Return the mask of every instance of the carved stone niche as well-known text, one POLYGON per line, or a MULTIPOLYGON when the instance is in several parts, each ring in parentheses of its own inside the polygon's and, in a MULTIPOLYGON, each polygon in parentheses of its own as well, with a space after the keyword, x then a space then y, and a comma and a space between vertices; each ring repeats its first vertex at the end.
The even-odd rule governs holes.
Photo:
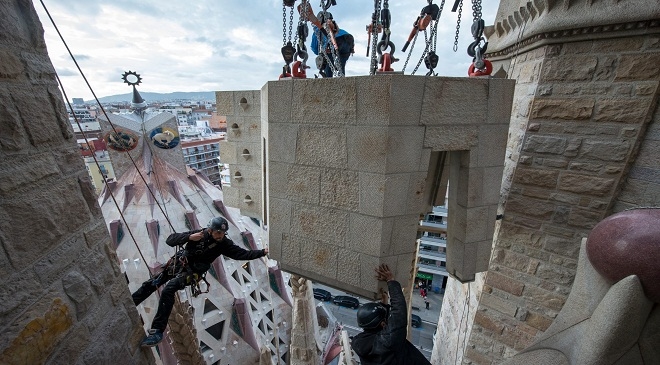
POLYGON ((474 273, 487 270, 499 197, 514 86, 514 80, 412 76, 404 75, 378 75, 374 76, 322 79, 299 79, 268 82, 262 89, 262 130, 266 152, 266 201, 264 214, 269 230, 270 256, 279 261, 281 269, 340 289, 370 298, 377 298, 380 284, 375 280, 374 269, 378 264, 387 263, 404 286, 414 280, 417 239, 420 233, 420 216, 429 211, 438 194, 444 194, 438 182, 449 179, 447 271, 461 281, 474 280, 474 273), (441 171, 449 171, 449 176, 439 177, 441 171))

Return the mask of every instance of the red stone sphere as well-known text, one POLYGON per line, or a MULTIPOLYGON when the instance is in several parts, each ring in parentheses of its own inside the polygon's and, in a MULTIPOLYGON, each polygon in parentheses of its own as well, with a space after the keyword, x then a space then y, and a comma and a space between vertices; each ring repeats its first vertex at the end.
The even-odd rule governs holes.
POLYGON ((641 208, 621 212, 608 217, 597 224, 589 234, 586 248, 588 259, 596 270, 612 284, 630 275, 638 275, 646 296, 656 303, 660 303, 660 209, 646 208, 641 208))

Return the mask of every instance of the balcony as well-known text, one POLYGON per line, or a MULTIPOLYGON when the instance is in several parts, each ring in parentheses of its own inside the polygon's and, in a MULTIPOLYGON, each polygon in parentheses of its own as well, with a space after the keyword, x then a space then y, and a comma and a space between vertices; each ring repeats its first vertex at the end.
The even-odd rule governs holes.
POLYGON ((445 222, 441 223, 432 222, 428 221, 420 221, 420 224, 418 228, 418 231, 426 232, 439 233, 445 233, 447 230, 447 225, 445 222))
POLYGON ((446 253, 437 251, 420 249, 419 252, 419 257, 431 260, 446 262, 446 253))
POLYGON ((447 242, 446 238, 435 237, 426 235, 425 235, 420 238, 420 244, 425 245, 440 247, 446 247, 447 243, 447 242))
POLYGON ((417 264, 418 271, 427 273, 440 275, 445 276, 449 276, 448 272, 447 272, 445 267, 423 264, 417 264))

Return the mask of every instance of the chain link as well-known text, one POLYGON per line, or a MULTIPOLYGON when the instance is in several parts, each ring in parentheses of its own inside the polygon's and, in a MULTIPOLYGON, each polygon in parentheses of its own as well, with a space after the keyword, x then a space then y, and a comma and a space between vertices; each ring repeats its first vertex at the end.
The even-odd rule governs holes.
POLYGON ((292 6, 290 10, 289 19, 288 36, 288 40, 290 41, 292 37, 293 16, 294 12, 294 6, 292 6))
MULTIPOLYGON (((439 22, 442 12, 444 8, 445 0, 442 0, 439 6, 439 9, 437 19, 432 21, 430 25, 431 31, 429 37, 424 29, 425 43, 426 43, 425 48, 416 66, 411 73, 411 76, 415 74, 421 65, 429 51, 435 53, 437 46, 437 30, 439 22)), ((404 65, 403 72, 407 65, 416 41, 419 31, 413 39, 409 53, 404 65)), ((429 5, 433 2, 429 1, 429 5)))
POLYGON ((283 3, 282 13, 283 19, 282 24, 283 30, 282 34, 283 38, 283 46, 287 45, 286 44, 286 7, 283 3))
POLYGON ((472 0, 473 22, 481 19, 482 17, 482 9, 481 0, 472 0))
MULTIPOLYGON (((402 72, 405 72, 405 70, 411 57, 416 41, 417 38, 419 34, 419 32, 417 32, 414 37, 411 43, 410 48, 402 69, 402 72)), ((416 68, 411 74, 412 76, 416 72, 416 68)))
POLYGON ((374 18, 372 22, 372 28, 371 47, 370 75, 374 75, 377 69, 378 59, 377 53, 378 35, 378 28, 380 25, 381 0, 374 0, 374 18))
MULTIPOLYGON (((333 73, 333 77, 339 77, 343 76, 341 69, 341 64, 336 50, 330 38, 330 33, 326 37, 326 48, 330 49, 332 57, 332 61, 323 46, 320 28, 316 33, 317 38, 319 46, 319 55, 322 55, 324 57, 327 64, 330 68, 332 73, 333 73)), ((324 6, 324 1, 322 0, 320 2, 320 7, 322 10, 322 17, 324 22, 327 22, 327 10, 324 6)), ((332 29, 326 29, 327 32, 332 32, 332 29)), ((325 27, 325 23, 321 25, 325 27)))
POLYGON ((463 0, 461 0, 459 4, 458 15, 457 23, 456 28, 455 38, 453 47, 453 51, 457 53, 458 48, 459 34, 460 30, 461 16, 462 14, 463 0))

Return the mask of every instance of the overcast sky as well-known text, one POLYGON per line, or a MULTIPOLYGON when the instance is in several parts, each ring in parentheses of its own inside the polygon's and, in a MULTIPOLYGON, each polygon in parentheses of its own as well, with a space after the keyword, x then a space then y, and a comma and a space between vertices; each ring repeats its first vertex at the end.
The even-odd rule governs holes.
MULTIPOLYGON (((259 90, 267 81, 278 79, 284 63, 280 51, 283 44, 282 17, 282 0, 197 0, 191 1, 163 0, 43 0, 60 31, 98 97, 127 93, 132 89, 121 80, 121 75, 128 70, 138 72, 144 80, 138 89, 145 92, 259 90)), ((466 76, 471 60, 465 50, 473 40, 471 35, 472 15, 471 2, 466 0, 463 9, 458 51, 453 51, 457 14, 450 11, 455 0, 447 0, 439 22, 437 52, 440 58, 436 71, 442 76, 466 76)), ((374 3, 370 0, 336 0, 337 4, 329 9, 340 27, 355 36, 355 52, 346 66, 346 76, 368 75, 370 60, 366 57, 367 35, 365 27, 370 21, 374 3)), ((32 0, 44 27, 49 55, 69 97, 92 99, 92 93, 77 70, 39 0, 32 0)), ((391 38, 396 47, 394 56, 402 60, 391 65, 396 71, 402 69, 406 56, 401 50, 421 9, 427 4, 427 0, 389 0, 389 6, 392 18, 391 38)), ((499 2, 494 0, 483 0, 483 18, 488 26, 493 23, 499 2)), ((425 44, 421 32, 405 72, 409 75, 419 60, 425 44)), ((314 55, 310 53, 308 77, 316 73, 314 55)), ((320 1, 310 0, 315 13, 319 11, 320 1)), ((425 74, 427 70, 423 63, 416 74, 425 74)), ((298 16, 297 11, 294 15, 294 37, 298 16)), ((307 42, 308 49, 312 40, 309 36, 307 42)))

